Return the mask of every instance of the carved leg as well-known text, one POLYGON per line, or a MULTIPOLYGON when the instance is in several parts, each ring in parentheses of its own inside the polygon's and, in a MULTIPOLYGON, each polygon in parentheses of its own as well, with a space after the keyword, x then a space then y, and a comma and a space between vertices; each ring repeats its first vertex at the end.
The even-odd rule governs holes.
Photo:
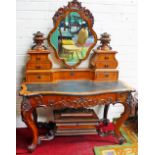
POLYGON ((115 126, 115 130, 114 130, 117 137, 118 137, 120 145, 121 144, 125 142, 125 141, 124 137, 121 135, 120 130, 121 125, 128 119, 130 112, 130 108, 128 104, 128 103, 125 102, 123 103, 124 107, 124 112, 118 120, 116 121, 115 126))
POLYGON ((33 110, 31 105, 28 99, 29 98, 24 97, 24 98, 21 108, 21 112, 23 120, 27 126, 31 129, 33 136, 32 144, 29 146, 28 145, 28 150, 33 151, 36 147, 39 142, 38 141, 38 130, 35 122, 32 118, 32 112, 33 110))
POLYGON ((103 119, 103 123, 106 125, 108 125, 109 121, 108 117, 107 119, 108 112, 110 105, 105 105, 104 110, 103 119))
POLYGON ((24 120, 27 126, 31 129, 33 136, 32 144, 29 146, 28 147, 29 150, 32 151, 35 149, 38 143, 38 130, 36 126, 36 124, 33 120, 31 116, 32 116, 32 113, 30 112, 22 112, 22 114, 24 118, 24 120))

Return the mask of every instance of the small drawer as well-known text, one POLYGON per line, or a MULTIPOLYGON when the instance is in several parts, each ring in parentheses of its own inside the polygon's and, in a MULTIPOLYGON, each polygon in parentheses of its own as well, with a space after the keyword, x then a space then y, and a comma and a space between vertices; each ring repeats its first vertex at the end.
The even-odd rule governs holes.
POLYGON ((117 61, 113 60, 115 61, 100 61, 96 62, 96 66, 95 67, 99 69, 113 69, 117 68, 117 64, 118 65, 117 61))
POLYGON ((95 75, 95 80, 100 81, 117 81, 118 79, 118 71, 109 72, 107 71, 102 71, 104 72, 100 71, 98 72, 96 72, 95 75))
POLYGON ((50 82, 51 80, 51 74, 49 73, 27 73, 26 76, 26 81, 29 82, 50 82))
POLYGON ((33 63, 28 63, 27 66, 27 70, 46 70, 51 69, 51 64, 49 63, 41 63, 43 64, 37 63, 39 64, 33 63))
POLYGON ((96 61, 105 61, 103 60, 107 61, 110 61, 115 59, 115 54, 113 53, 105 53, 103 54, 104 53, 97 55, 97 57, 96 61))
POLYGON ((46 62, 48 59, 48 55, 46 54, 34 54, 30 56, 30 61, 36 62, 40 62, 41 61, 46 62))
POLYGON ((65 71, 61 72, 57 71, 58 72, 54 72, 53 75, 53 79, 56 80, 88 80, 92 79, 92 76, 93 78, 92 72, 88 71, 65 71))

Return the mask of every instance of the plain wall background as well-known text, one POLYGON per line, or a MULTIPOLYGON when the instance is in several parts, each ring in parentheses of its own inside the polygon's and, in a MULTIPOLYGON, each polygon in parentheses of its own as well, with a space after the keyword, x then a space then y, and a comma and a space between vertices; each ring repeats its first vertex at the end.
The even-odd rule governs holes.
MULTIPOLYGON (((87 7, 92 13, 95 19, 94 27, 93 28, 99 37, 101 33, 106 32, 111 33, 111 45, 114 50, 118 51, 117 58, 119 64, 118 68, 120 72, 119 75, 119 79, 124 81, 135 88, 137 88, 137 4, 136 0, 84 0, 80 0, 83 6, 87 7)), ((66 0, 17 0, 17 9, 16 13, 17 17, 17 30, 16 39, 17 43, 16 48, 17 49, 16 54, 16 73, 17 81, 16 85, 17 89, 17 127, 25 127, 24 123, 22 123, 20 115, 20 107, 21 99, 18 95, 18 91, 23 77, 24 77, 24 70, 26 62, 28 49, 30 48, 33 42, 32 38, 32 34, 39 30, 47 36, 49 32, 53 27, 53 23, 52 18, 55 12, 59 8, 65 5, 69 2, 66 0)), ((119 117, 120 113, 122 112, 123 108, 119 104, 114 107, 111 107, 109 113, 109 118, 112 120, 113 117, 119 117)), ((51 120, 51 111, 42 109, 43 110, 39 110, 40 116, 40 120, 51 120)), ((96 112, 102 117, 102 107, 97 107, 96 112)), ((79 67, 87 67, 89 61, 84 61, 79 67)), ((56 64, 53 64, 54 67, 60 67, 56 64)))

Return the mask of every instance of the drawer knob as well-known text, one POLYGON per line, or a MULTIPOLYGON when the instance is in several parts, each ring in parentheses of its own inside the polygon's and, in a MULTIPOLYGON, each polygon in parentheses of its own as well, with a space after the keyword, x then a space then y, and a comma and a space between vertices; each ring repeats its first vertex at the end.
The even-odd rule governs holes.
POLYGON ((36 77, 39 79, 41 79, 41 76, 39 75, 36 77))
POLYGON ((71 71, 70 74, 70 76, 74 76, 74 71, 71 71))
POLYGON ((106 64, 105 63, 104 67, 107 68, 110 66, 106 64))
POLYGON ((110 76, 109 75, 108 73, 104 73, 104 75, 106 78, 110 76))
POLYGON ((36 69, 41 69, 41 66, 36 66, 36 69))
POLYGON ((42 59, 40 58, 36 58, 37 61, 38 59, 38 61, 42 59))
POLYGON ((107 56, 105 56, 105 59, 108 60, 110 58, 107 56))

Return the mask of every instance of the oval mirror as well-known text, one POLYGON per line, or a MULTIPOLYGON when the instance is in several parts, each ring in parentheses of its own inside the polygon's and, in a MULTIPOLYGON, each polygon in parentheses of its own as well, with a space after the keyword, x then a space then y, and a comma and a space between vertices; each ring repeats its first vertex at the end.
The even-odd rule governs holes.
POLYGON ((95 45, 97 41, 97 37, 95 32, 93 31, 92 26, 92 21, 83 14, 82 15, 82 10, 75 10, 70 9, 69 11, 68 7, 65 11, 65 9, 63 10, 64 14, 64 15, 57 19, 54 29, 49 33, 49 35, 48 39, 49 43, 53 48, 56 54, 56 57, 64 62, 65 65, 70 68, 74 68, 75 67, 88 57, 89 54, 91 50, 95 45))

